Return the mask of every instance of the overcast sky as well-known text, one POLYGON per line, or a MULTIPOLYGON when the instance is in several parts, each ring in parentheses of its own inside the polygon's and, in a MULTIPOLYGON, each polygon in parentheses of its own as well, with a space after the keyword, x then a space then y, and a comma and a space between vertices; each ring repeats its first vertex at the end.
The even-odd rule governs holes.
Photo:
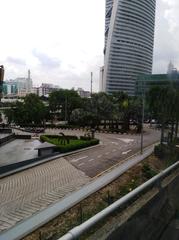
MULTIPOLYGON (((90 71, 94 72, 94 88, 97 92, 99 84, 99 67, 103 65, 104 29, 104 22, 105 0, 0 0, 0 7, 1 11, 0 16, 1 31, 0 46, 0 63, 5 65, 6 72, 5 79, 27 76, 27 69, 31 69, 32 77, 35 86, 39 85, 43 82, 56 84, 64 88, 81 87, 87 90, 90 89, 90 71)), ((154 64, 153 69, 154 73, 162 73, 166 71, 169 60, 173 61, 174 65, 179 68, 179 0, 157 0, 156 25, 154 56, 154 64)))

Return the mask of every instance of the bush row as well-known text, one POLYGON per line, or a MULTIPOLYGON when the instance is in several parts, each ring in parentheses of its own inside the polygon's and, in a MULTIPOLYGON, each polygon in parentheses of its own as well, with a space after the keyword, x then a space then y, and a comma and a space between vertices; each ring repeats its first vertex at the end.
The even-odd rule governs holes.
MULTIPOLYGON (((41 141, 44 142, 50 139, 56 139, 61 140, 65 138, 63 137, 64 136, 54 135, 41 135, 40 138, 41 141)), ((65 135, 66 140, 67 139, 71 140, 69 139, 73 140, 77 140, 79 138, 77 136, 73 135, 65 135)))
POLYGON ((80 142, 73 143, 71 144, 58 146, 57 148, 59 152, 64 153, 80 149, 88 147, 99 144, 99 140, 97 139, 91 139, 91 140, 80 142))
POLYGON ((61 136, 53 135, 41 135, 40 138, 41 141, 44 142, 48 142, 56 145, 57 146, 56 150, 62 153, 63 153, 76 150, 83 148, 88 147, 99 144, 99 140, 97 139, 92 139, 82 136, 81 136, 79 140, 77 136, 65 136, 70 140, 74 140, 69 143, 70 144, 63 145, 60 143, 58 142, 63 139, 65 139, 61 136))

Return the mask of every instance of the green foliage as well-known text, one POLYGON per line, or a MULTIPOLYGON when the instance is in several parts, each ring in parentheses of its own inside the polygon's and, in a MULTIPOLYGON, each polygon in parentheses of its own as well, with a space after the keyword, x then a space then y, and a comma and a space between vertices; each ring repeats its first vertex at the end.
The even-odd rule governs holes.
POLYGON ((140 181, 139 177, 137 177, 133 179, 127 184, 122 186, 120 190, 120 196, 123 196, 135 189, 139 184, 139 179, 140 181))
POLYGON ((151 168, 149 164, 145 163, 143 166, 142 170, 143 172, 144 177, 147 179, 149 179, 153 177, 157 174, 157 172, 151 168))
POLYGON ((24 102, 17 102, 13 108, 3 111, 8 119, 9 123, 12 122, 16 123, 17 125, 30 124, 41 124, 45 118, 47 113, 46 107, 44 105, 37 95, 33 94, 29 94, 24 98, 24 102))
POLYGON ((99 144, 99 140, 98 139, 84 140, 79 139, 75 136, 74 135, 71 139, 70 137, 72 136, 68 136, 69 138, 69 144, 64 145, 61 143, 62 137, 60 136, 56 136, 56 137, 52 135, 41 135, 40 140, 44 142, 46 142, 45 141, 50 143, 56 145, 59 152, 63 153, 72 151, 83 148, 99 144))
POLYGON ((77 108, 81 107, 82 101, 81 97, 80 97, 76 91, 72 90, 60 89, 60 90, 52 92, 49 97, 49 105, 50 111, 55 112, 58 114, 61 120, 66 120, 70 121, 72 111, 77 108))
POLYGON ((169 145, 165 145, 161 144, 157 146, 155 146, 154 153, 155 155, 166 162, 166 165, 170 165, 175 162, 178 161, 179 157, 179 151, 178 147, 177 147, 173 144, 169 145))
POLYGON ((166 127, 170 122, 170 128, 171 126, 170 132, 170 136, 168 139, 168 143, 171 144, 174 140, 177 135, 178 131, 179 115, 179 90, 171 85, 170 87, 155 87, 151 88, 147 95, 147 102, 151 117, 157 119, 161 125, 161 144, 163 143, 164 137, 164 132, 166 127))

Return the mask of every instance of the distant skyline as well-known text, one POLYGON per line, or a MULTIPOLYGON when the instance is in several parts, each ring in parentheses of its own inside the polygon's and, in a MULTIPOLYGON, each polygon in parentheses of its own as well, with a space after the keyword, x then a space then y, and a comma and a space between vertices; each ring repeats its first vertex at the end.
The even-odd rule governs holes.
MULTIPOLYGON (((58 85, 64 88, 81 87, 86 90, 90 90, 90 72, 94 72, 94 90, 97 91, 99 87, 99 67, 103 65, 104 31, 104 22, 105 0, 37 0, 5 0, 7 1, 0 0, 1 8, 0 21, 1 25, 0 64, 4 65, 6 70, 5 79, 23 77, 27 75, 28 68, 31 70, 32 78, 35 85, 39 85, 43 82, 58 85)), ((154 54, 154 62, 153 73, 166 73, 169 61, 172 61, 175 67, 179 68, 179 47, 178 43, 179 35, 179 4, 178 0, 157 0, 156 27, 154 54)))

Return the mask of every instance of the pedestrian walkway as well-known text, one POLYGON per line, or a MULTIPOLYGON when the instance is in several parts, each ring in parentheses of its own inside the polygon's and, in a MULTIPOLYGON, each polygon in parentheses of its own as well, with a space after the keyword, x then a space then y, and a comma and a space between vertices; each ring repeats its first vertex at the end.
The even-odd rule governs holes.
POLYGON ((38 166, 0 180, 0 232, 1 232, 10 228, 19 222, 31 216, 37 212, 48 207, 51 204, 56 202, 60 199, 72 192, 78 189, 83 185, 90 181, 90 178, 88 177, 82 172, 74 167, 63 158, 58 159, 38 166))

